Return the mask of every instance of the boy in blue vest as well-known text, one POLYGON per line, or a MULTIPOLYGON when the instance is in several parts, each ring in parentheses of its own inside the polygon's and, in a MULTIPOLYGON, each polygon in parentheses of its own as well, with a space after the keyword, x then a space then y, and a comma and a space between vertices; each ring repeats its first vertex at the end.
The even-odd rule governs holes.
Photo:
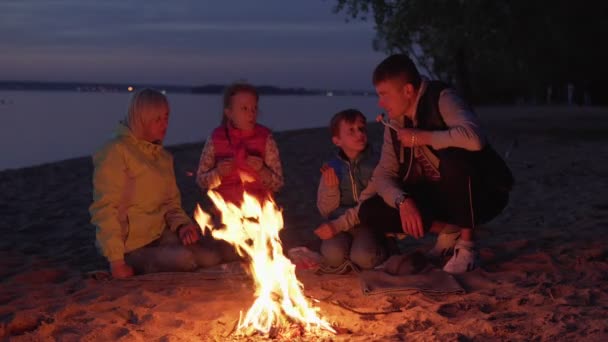
POLYGON ((359 223, 358 214, 358 206, 360 202, 374 195, 375 191, 371 179, 372 174, 377 162, 372 153, 367 141, 366 118, 360 111, 353 109, 347 109, 334 115, 330 123, 330 129, 333 143, 338 147, 338 154, 321 167, 321 177, 318 189, 317 206, 322 216, 330 221, 321 225, 315 230, 315 234, 322 239, 321 252, 325 259, 325 263, 331 267, 338 267, 348 260, 364 269, 372 268, 385 260, 386 254, 382 241, 382 237, 368 227, 359 223))
POLYGON ((378 195, 363 202, 358 213, 362 224, 372 224, 385 232, 403 232, 417 239, 423 237, 426 231, 439 233, 437 244, 428 254, 435 257, 452 256, 442 268, 448 273, 461 273, 475 269, 477 257, 473 235, 476 225, 489 221, 499 214, 506 206, 513 181, 512 174, 504 162, 490 146, 482 132, 477 118, 468 105, 450 88, 442 82, 423 79, 411 59, 401 53, 387 58, 376 67, 372 78, 378 95, 380 107, 384 108, 391 121, 386 127, 380 161, 373 176, 378 195))

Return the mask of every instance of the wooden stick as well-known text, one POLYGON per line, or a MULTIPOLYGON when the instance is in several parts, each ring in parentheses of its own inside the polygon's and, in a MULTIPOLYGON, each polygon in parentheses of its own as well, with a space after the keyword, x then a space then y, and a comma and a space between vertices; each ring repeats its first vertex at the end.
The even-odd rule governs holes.
POLYGON ((330 301, 329 303, 333 304, 352 312, 361 315, 371 315, 388 314, 398 312, 402 312, 402 310, 398 309, 393 309, 385 311, 369 312, 365 312, 359 311, 350 307, 341 301, 337 300, 335 301, 330 301))
POLYGON ((395 130, 393 131, 398 132, 398 128, 397 128, 389 122, 388 122, 384 119, 380 120, 381 123, 387 127, 390 127, 388 128, 395 130))

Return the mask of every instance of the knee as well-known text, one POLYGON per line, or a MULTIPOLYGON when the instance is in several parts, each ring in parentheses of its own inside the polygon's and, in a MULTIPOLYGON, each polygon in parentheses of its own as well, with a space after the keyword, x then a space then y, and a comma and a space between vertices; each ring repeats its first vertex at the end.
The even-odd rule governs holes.
POLYGON ((483 205, 477 205, 477 215, 476 219, 478 224, 483 224, 488 222, 492 220, 503 212, 507 205, 509 200, 509 194, 504 192, 496 193, 489 199, 484 200, 483 205))
POLYGON ((220 251, 215 248, 206 248, 197 244, 189 248, 196 264, 199 267, 205 268, 217 265, 221 263, 222 259, 220 251))
POLYGON ((324 258, 326 263, 331 266, 338 266, 342 264, 347 258, 349 249, 348 243, 345 243, 344 239, 340 239, 339 236, 328 240, 324 240, 321 245, 321 253, 324 258))
POLYGON ((351 261, 363 269, 370 269, 376 266, 382 262, 386 255, 386 251, 383 247, 378 237, 368 228, 364 226, 359 226, 351 247, 350 256, 351 261))
POLYGON ((186 272, 195 270, 197 266, 193 253, 182 246, 164 246, 153 249, 150 249, 150 254, 146 257, 145 266, 145 273, 168 272, 186 272))
POLYGON ((364 269, 371 269, 378 265, 382 262, 384 258, 384 254, 382 248, 376 247, 378 248, 370 248, 366 249, 358 248, 352 248, 350 255, 350 260, 361 268, 364 269))
POLYGON ((439 167, 442 177, 449 178, 468 176, 472 175, 474 169, 473 166, 473 156, 475 152, 469 151, 459 148, 448 148, 439 151, 439 155, 440 163, 439 167))
POLYGON ((167 269, 175 269, 175 271, 182 271, 187 272, 195 270, 197 268, 197 264, 196 259, 194 255, 190 250, 183 248, 179 248, 174 250, 171 254, 173 254, 173 257, 168 259, 173 261, 173 265, 168 265, 167 269))

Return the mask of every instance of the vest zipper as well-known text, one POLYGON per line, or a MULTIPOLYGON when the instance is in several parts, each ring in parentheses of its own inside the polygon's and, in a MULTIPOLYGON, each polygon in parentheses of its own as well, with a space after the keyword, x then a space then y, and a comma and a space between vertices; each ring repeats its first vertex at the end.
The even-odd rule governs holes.
POLYGON ((351 187, 353 194, 353 198, 355 201, 355 203, 358 203, 357 187, 355 181, 354 183, 354 178, 352 172, 352 168, 350 162, 349 163, 349 175, 351 183, 351 187))

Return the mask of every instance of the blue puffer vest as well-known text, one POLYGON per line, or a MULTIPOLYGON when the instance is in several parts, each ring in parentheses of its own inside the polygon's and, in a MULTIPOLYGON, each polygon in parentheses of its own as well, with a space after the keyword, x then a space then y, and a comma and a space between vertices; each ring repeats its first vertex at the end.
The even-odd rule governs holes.
POLYGON ((340 182, 339 188, 340 190, 340 207, 353 207, 358 203, 359 197, 362 191, 366 188, 371 177, 374 169, 378 161, 378 157, 374 156, 369 145, 359 156, 356 160, 350 162, 342 150, 339 150, 338 155, 326 163, 334 169, 340 182))

